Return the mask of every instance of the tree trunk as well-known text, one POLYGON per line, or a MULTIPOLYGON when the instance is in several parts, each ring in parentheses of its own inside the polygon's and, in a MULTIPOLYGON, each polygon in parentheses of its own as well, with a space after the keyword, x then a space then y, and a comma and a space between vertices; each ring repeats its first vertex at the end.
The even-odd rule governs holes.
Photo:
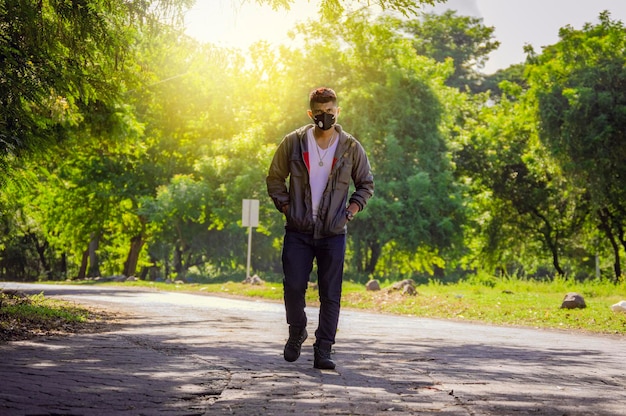
POLYGON ((139 218, 141 225, 141 229, 139 233, 135 236, 131 238, 130 245, 130 249, 126 260, 124 264, 124 269, 123 274, 128 277, 135 275, 137 270, 138 262, 141 251, 145 243, 144 239, 146 219, 140 216, 139 218))
POLYGON ((626 241, 624 229, 621 223, 621 222, 617 224, 618 233, 618 237, 621 244, 624 250, 626 250, 626 241))
POLYGON ((174 251, 174 271, 178 278, 178 275, 182 273, 183 267, 183 249, 179 246, 181 245, 176 245, 174 251))
POLYGON ((435 264, 433 266, 433 276, 435 279, 442 280, 445 278, 445 269, 441 268, 441 267, 435 264))
POLYGON ((543 223, 545 228, 539 230, 543 236, 545 242, 551 253, 553 265, 558 275, 564 276, 565 272, 560 265, 558 250, 558 237, 553 237, 553 228, 549 220, 537 210, 533 209, 532 211, 534 215, 538 217, 543 223))
POLYGON ((60 271, 63 278, 65 280, 68 278, 67 273, 67 256, 65 252, 61 254, 60 271))
POLYGON ((366 267, 365 271, 368 275, 373 273, 380 257, 382 252, 382 247, 378 242, 374 241, 369 243, 370 251, 370 257, 366 267))
POLYGON ((77 280, 82 280, 86 278, 86 272, 88 263, 89 255, 89 251, 88 249, 84 251, 82 256, 81 263, 78 274, 76 277, 77 280))
POLYGON ((549 232, 545 232, 544 236, 546 243, 551 253, 553 265, 556 271, 559 276, 564 276, 565 272, 560 265, 558 250, 558 243, 551 236, 549 232))
POLYGON ((126 261, 125 261, 123 274, 126 276, 134 276, 136 273, 139 257, 142 249, 145 242, 141 234, 131 238, 130 249, 126 261))
POLYGON ((619 246, 612 231, 610 224, 610 213, 608 213, 606 209, 601 209, 603 210, 599 210, 600 226, 599 225, 600 230, 604 232, 607 236, 612 247, 614 255, 614 271, 615 275, 614 280, 615 283, 619 282, 621 275, 621 267, 619 251, 619 246))
POLYGON ((48 242, 46 241, 40 245, 36 236, 33 236, 33 240, 35 244, 36 250, 43 270, 47 280, 49 280, 52 275, 52 271, 50 266, 45 256, 45 252, 48 246, 48 242))
POLYGON ((97 254, 97 250, 99 246, 99 238, 100 238, 99 234, 91 233, 91 240, 88 247, 89 257, 89 262, 88 277, 100 277, 99 260, 97 254))
POLYGON ((157 260, 154 256, 150 255, 150 261, 152 263, 148 266, 144 266, 140 274, 140 279, 145 280, 156 281, 160 276, 160 268, 158 267, 157 260))

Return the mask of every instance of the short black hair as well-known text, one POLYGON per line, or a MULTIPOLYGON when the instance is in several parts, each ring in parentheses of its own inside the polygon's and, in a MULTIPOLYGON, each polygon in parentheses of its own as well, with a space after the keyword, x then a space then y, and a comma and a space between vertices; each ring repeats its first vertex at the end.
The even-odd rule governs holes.
POLYGON ((337 96, 334 90, 330 88, 324 87, 319 87, 312 91, 309 96, 309 104, 311 109, 313 107, 313 103, 325 103, 330 102, 337 103, 337 96))

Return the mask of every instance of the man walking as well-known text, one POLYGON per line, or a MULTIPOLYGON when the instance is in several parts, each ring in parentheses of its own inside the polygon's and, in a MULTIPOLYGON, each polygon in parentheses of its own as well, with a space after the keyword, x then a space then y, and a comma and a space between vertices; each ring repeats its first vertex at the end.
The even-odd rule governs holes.
POLYGON ((289 326, 289 337, 284 349, 284 359, 292 363, 299 358, 302 344, 308 336, 306 329, 305 296, 311 271, 316 260, 320 306, 318 327, 315 332, 314 355, 314 368, 335 369, 335 364, 331 357, 331 348, 335 341, 339 316, 346 242, 347 223, 363 210, 374 191, 373 175, 365 151, 359 142, 336 123, 340 110, 335 92, 329 88, 318 88, 310 93, 308 115, 315 123, 304 126, 285 136, 275 153, 266 180, 268 193, 275 205, 286 217, 285 233, 282 253, 284 298, 287 322, 289 326), (355 187, 354 192, 348 195, 351 181, 355 187))

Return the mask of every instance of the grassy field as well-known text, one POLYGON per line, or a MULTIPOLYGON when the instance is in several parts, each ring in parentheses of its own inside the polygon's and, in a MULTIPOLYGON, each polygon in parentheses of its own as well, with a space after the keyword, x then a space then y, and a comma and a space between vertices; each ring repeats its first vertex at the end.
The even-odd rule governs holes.
MULTIPOLYGON (((390 290, 391 282, 381 283, 381 291, 366 291, 363 284, 344 282, 342 307, 409 316, 461 320, 503 325, 576 330, 607 334, 626 334, 626 313, 612 311, 610 306, 626 298, 626 285, 600 281, 579 282, 568 280, 541 282, 519 279, 485 279, 487 280, 464 281, 453 284, 440 284, 433 281, 416 287, 418 293, 414 296, 406 295, 390 290), (560 309, 563 298, 567 292, 577 292, 584 297, 587 307, 583 309, 560 309)), ((260 298, 282 303, 282 284, 267 282, 258 286, 234 282, 206 284, 173 284, 146 282, 125 282, 127 286, 151 287, 158 290, 169 290, 208 293, 229 296, 260 298)), ((307 305, 317 305, 317 291, 312 287, 307 293, 307 305)))
MULTIPOLYGON (((610 306, 626 298, 626 286, 623 282, 617 285, 604 281, 579 282, 571 280, 561 280, 542 282, 520 279, 501 279, 487 278, 448 284, 433 282, 416 286, 417 294, 407 295, 391 290, 392 282, 382 282, 380 291, 366 291, 364 285, 351 282, 344 283, 342 304, 344 308, 366 310, 374 312, 441 319, 448 319, 487 323, 499 325, 557 329, 616 335, 626 335, 626 313, 612 311, 610 306), (583 309, 560 309, 563 298, 567 292, 577 292, 584 297, 587 307, 583 309)), ((93 312, 64 302, 46 299, 41 295, 35 295, 30 301, 15 305, 9 305, 6 296, 0 308, 0 330, 5 331, 8 325, 36 325, 36 321, 44 321, 49 327, 52 323, 69 326, 93 319, 93 312)), ((262 285, 252 285, 239 282, 227 282, 203 284, 173 284, 138 281, 119 283, 102 283, 91 281, 77 282, 73 281, 63 283, 91 285, 118 285, 148 288, 156 290, 211 294, 225 296, 259 298, 282 303, 282 284, 267 282, 262 285)), ((318 305, 316 288, 310 288, 307 293, 307 305, 318 305)))

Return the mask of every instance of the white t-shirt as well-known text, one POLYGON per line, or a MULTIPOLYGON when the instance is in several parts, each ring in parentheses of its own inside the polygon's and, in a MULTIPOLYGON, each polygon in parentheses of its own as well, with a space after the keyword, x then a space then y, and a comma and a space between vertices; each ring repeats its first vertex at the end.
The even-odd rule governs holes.
POLYGON ((317 220, 317 211, 329 178, 333 163, 334 156, 338 142, 338 133, 336 133, 331 140, 330 145, 327 149, 321 149, 315 140, 313 133, 314 129, 310 128, 307 133, 309 156, 309 168, 310 184, 312 199, 313 219, 317 220))

